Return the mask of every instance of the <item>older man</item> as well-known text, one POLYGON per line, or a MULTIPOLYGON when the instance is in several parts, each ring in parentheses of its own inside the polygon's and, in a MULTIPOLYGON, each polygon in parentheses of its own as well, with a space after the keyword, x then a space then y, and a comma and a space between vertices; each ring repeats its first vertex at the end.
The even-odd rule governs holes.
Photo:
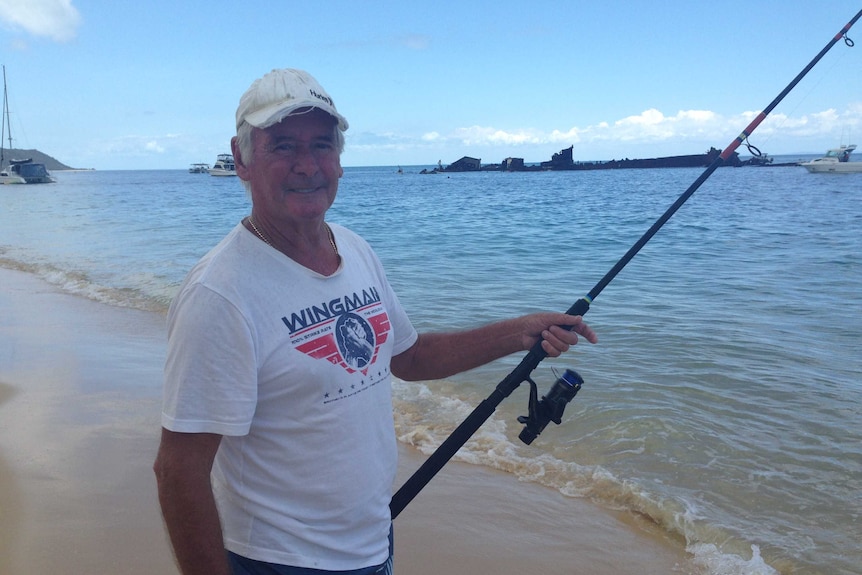
POLYGON ((555 357, 577 342, 578 334, 595 343, 596 335, 580 318, 556 313, 533 314, 462 332, 417 334, 397 299, 375 254, 364 240, 346 228, 325 222, 342 174, 340 156, 348 123, 325 90, 306 71, 277 69, 254 82, 241 99, 236 115, 237 135, 231 142, 238 174, 251 195, 252 211, 191 270, 169 310, 162 439, 155 465, 162 510, 179 565, 184 574, 309 574, 335 571, 348 574, 392 573, 390 498, 397 454, 392 416, 391 375, 411 381, 442 378, 531 347, 540 339, 547 354, 555 357))

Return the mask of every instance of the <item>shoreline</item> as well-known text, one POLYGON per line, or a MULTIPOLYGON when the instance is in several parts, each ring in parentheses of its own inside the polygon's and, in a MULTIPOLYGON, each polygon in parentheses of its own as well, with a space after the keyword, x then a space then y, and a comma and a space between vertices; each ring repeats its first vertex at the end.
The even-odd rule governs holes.
MULTIPOLYGON (((0 517, 0 574, 65 572, 99 574, 177 573, 161 520, 151 466, 158 443, 162 360, 164 356, 164 315, 157 313, 113 307, 63 292, 29 273, 0 268, 0 517)), ((585 500, 568 498, 554 490, 523 482, 504 472, 451 461, 396 520, 396 572, 402 575, 429 575, 440 572, 469 572, 513 575, 528 572, 604 575, 694 573, 682 544, 635 515, 607 511, 585 500)), ((401 443, 397 487, 421 464, 425 457, 401 443)))

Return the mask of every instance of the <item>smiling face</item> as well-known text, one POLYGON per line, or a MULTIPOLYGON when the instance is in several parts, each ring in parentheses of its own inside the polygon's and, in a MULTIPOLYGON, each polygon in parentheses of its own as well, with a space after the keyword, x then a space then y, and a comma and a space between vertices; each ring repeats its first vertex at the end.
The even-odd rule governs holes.
POLYGON ((339 180, 343 173, 340 163, 340 154, 337 147, 335 118, 320 110, 311 109, 301 113, 289 116, 269 128, 252 130, 252 161, 247 164, 241 156, 238 149, 234 149, 237 172, 240 177, 250 183, 255 218, 280 226, 300 227, 309 223, 320 222, 335 199, 339 180))

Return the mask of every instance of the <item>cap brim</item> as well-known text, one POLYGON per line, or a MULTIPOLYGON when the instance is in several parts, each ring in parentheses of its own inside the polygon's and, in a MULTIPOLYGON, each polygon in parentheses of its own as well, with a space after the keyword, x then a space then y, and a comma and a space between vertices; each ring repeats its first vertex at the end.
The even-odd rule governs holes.
POLYGON ((257 128, 264 129, 278 123, 298 110, 305 108, 314 108, 319 109, 327 113, 337 120, 338 126, 341 131, 346 131, 349 126, 347 120, 342 116, 333 108, 318 100, 307 100, 299 101, 292 99, 288 102, 281 102, 272 104, 245 116, 244 121, 257 128))

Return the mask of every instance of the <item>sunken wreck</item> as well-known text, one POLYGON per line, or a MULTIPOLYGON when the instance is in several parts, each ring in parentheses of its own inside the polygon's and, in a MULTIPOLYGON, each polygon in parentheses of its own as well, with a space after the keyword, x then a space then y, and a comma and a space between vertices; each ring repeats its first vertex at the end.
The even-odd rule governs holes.
MULTIPOLYGON (((721 154, 721 150, 712 147, 704 154, 686 155, 641 159, 627 159, 591 162, 573 161, 573 146, 553 154, 551 159, 537 164, 526 164, 522 158, 506 158, 501 163, 481 165, 481 159, 466 156, 445 167, 439 161, 437 167, 431 170, 424 169, 419 173, 438 173, 492 171, 518 172, 523 171, 564 171, 587 170, 630 169, 707 167, 721 154)), ((737 152, 734 152, 722 166, 738 167, 746 164, 741 161, 737 152)))

